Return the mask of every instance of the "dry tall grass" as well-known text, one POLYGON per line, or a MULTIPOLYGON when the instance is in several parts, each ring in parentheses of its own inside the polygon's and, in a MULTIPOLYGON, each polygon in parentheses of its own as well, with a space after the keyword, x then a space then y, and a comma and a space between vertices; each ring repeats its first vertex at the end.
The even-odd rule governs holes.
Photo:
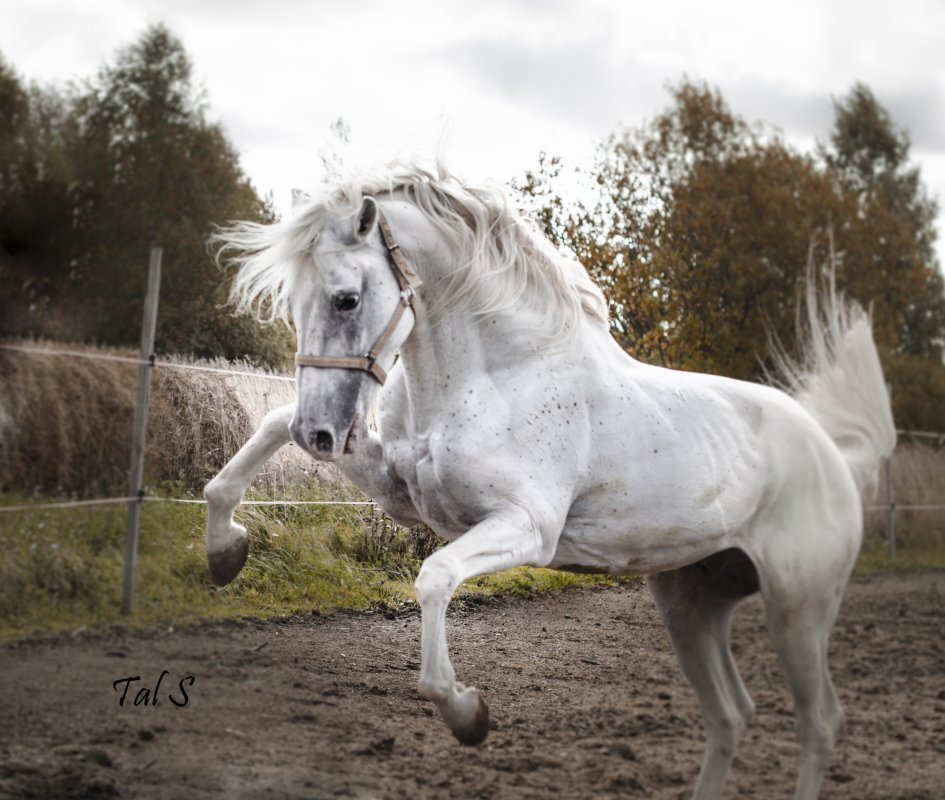
MULTIPOLYGON (((121 495, 127 493, 131 432, 138 372, 137 365, 55 355, 36 355, 0 351, 0 492, 13 490, 84 496, 121 495)), ((231 376, 187 370, 154 368, 147 443, 146 470, 150 483, 175 482, 196 493, 245 442, 267 411, 294 399, 294 384, 268 379, 265 374, 246 365, 207 364, 257 373, 259 377, 231 376)), ((317 464, 292 446, 285 448, 266 464, 256 481, 258 487, 281 495, 316 481, 333 488, 345 483, 336 469, 317 464)), ((136 356, 133 352, 43 343, 47 348, 136 356)))
MULTIPOLYGON (((897 534, 921 528, 927 538, 929 534, 941 538, 945 537, 945 508, 922 510, 910 510, 905 506, 945 506, 945 449, 906 439, 896 447, 892 461, 894 499, 897 506, 896 517, 897 534)), ((867 540, 886 537, 887 516, 885 510, 879 509, 867 513, 867 540)), ((880 480, 876 495, 869 504, 873 506, 883 506, 887 501, 885 465, 880 474, 880 480)))

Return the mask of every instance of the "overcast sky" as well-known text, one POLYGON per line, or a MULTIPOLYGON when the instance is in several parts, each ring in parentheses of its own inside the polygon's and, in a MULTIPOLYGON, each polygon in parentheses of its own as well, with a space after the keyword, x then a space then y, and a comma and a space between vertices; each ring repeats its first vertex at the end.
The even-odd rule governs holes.
POLYGON ((256 187, 285 211, 292 188, 316 185, 331 123, 341 116, 350 128, 354 158, 373 164, 398 156, 433 156, 442 138, 448 165, 461 176, 505 182, 535 165, 539 151, 561 155, 569 165, 589 162, 596 143, 620 125, 636 126, 668 106, 667 84, 686 76, 716 85, 737 114, 778 127, 793 144, 806 149, 825 136, 832 121, 831 99, 845 94, 855 81, 864 81, 912 136, 914 157, 932 194, 945 201, 945 2, 913 0, 795 0, 791 3, 600 0, 265 0, 2 0, 0 51, 25 79, 51 83, 90 77, 151 23, 165 22, 182 40, 193 61, 198 82, 205 87, 213 116, 223 123, 256 187))

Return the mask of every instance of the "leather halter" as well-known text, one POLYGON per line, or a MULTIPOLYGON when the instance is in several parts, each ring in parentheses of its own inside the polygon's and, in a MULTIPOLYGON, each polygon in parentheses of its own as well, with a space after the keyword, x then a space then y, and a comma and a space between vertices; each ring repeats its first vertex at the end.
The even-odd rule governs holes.
POLYGON ((296 353, 295 366, 364 370, 369 373, 383 386, 387 377, 386 371, 378 364, 376 360, 396 329, 404 313, 409 308, 415 312, 414 305, 416 290, 422 285, 422 281, 410 267, 394 239, 386 219, 378 206, 378 226, 381 231, 384 243, 390 256, 392 269, 401 291, 400 300, 389 323, 379 336, 369 351, 362 356, 342 357, 315 356, 296 353))

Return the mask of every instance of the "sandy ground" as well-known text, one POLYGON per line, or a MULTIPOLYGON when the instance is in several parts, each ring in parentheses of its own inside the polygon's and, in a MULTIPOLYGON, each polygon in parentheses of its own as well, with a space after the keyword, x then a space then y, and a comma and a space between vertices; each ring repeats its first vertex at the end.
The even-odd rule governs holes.
MULTIPOLYGON (((415 611, 304 617, 282 622, 219 624, 144 633, 86 633, 0 647, 0 798, 533 798, 688 797, 701 759, 702 730, 693 694, 681 674, 645 586, 626 585, 598 591, 570 591, 533 598, 454 603, 449 613, 451 647, 459 676, 480 687, 492 710, 493 729, 485 743, 473 749, 454 742, 430 705, 418 698, 419 616, 415 611)), ((847 733, 835 752, 822 793, 824 798, 945 798, 945 572, 881 576, 853 581, 832 640, 830 663, 848 718, 847 733)), ((761 603, 752 598, 736 613, 733 650, 758 712, 735 760, 727 796, 782 799, 792 795, 796 764, 792 707, 764 629, 761 603)))

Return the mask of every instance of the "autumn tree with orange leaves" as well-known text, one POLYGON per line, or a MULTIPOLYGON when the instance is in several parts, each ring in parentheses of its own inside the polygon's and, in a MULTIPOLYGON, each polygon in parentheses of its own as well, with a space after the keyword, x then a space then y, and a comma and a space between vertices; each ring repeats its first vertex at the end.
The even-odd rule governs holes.
POLYGON ((916 374, 928 374, 927 385, 916 389, 927 401, 897 404, 899 423, 940 429, 945 423, 934 410, 939 392, 945 407, 945 382, 939 380, 945 336, 945 296, 933 249, 935 207, 925 194, 917 170, 908 163, 908 140, 863 86, 835 104, 837 126, 816 154, 799 153, 778 136, 733 114, 718 92, 703 85, 684 83, 672 89, 673 105, 649 124, 615 133, 600 146, 592 179, 597 192, 590 203, 568 203, 560 191, 561 161, 542 157, 537 170, 528 173, 518 187, 537 209, 541 225, 559 246, 577 256, 610 298, 613 334, 632 355, 650 363, 755 380, 763 376, 770 331, 789 349, 793 346, 798 295, 809 263, 823 264, 833 255, 839 289, 872 309, 876 337, 889 375, 914 383, 916 374))

